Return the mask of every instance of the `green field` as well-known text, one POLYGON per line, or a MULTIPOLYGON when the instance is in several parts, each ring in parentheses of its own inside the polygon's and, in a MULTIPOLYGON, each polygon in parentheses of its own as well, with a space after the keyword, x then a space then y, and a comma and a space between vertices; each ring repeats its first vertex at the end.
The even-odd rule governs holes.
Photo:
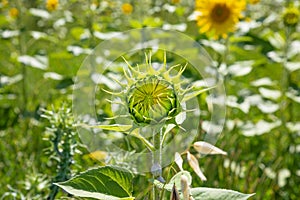
MULTIPOLYGON (((181 165, 174 161, 174 152, 180 153, 183 160, 182 167, 189 181, 190 195, 195 199, 215 199, 206 197, 203 192, 191 192, 198 187, 221 188, 237 191, 243 194, 256 194, 248 199, 272 199, 295 200, 300 198, 300 9, 300 0, 142 0, 1 0, 0 5, 0 200, 13 199, 83 199, 88 196, 77 195, 52 184, 65 181, 86 170, 100 167, 100 172, 89 172, 100 179, 95 180, 93 189, 86 183, 78 183, 78 189, 94 191, 111 196, 105 199, 170 199, 174 175, 179 177, 181 165), (204 141, 218 147, 217 155, 197 148, 196 141, 204 141), (162 167, 161 172, 151 172, 158 162, 162 167), (116 146, 126 153, 113 154, 116 146), (161 177, 168 184, 162 189, 161 177), (145 153, 145 157, 136 156, 140 153, 145 153), (123 173, 118 168, 129 170, 123 173), (153 160, 147 160, 148 153, 153 160)), ((185 200, 182 178, 175 181, 181 199, 185 200)), ((228 196, 228 199, 244 199, 237 197, 228 196)))

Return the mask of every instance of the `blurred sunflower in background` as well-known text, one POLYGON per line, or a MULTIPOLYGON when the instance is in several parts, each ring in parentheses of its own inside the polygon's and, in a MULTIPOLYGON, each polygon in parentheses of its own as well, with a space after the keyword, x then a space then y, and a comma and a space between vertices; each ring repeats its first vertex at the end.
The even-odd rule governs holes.
POLYGON ((246 0, 196 0, 196 10, 200 13, 197 19, 197 24, 200 28, 200 33, 204 33, 208 36, 217 39, 220 37, 226 38, 228 33, 234 31, 235 27, 239 20, 242 16, 242 12, 246 6, 246 0))
POLYGON ((249 0, 249 3, 252 4, 257 4, 261 1, 259 0, 249 0))
POLYGON ((46 4, 46 8, 50 11, 53 11, 57 9, 59 2, 58 0, 47 0, 46 4))
POLYGON ((121 8, 123 13, 128 15, 132 13, 133 11, 133 6, 129 3, 124 3, 121 8))
POLYGON ((11 8, 9 11, 9 16, 13 18, 17 18, 19 14, 19 10, 16 8, 11 8))
POLYGON ((290 6, 284 10, 283 15, 283 21, 286 26, 296 26, 298 24, 300 17, 300 12, 298 8, 293 6, 290 6))

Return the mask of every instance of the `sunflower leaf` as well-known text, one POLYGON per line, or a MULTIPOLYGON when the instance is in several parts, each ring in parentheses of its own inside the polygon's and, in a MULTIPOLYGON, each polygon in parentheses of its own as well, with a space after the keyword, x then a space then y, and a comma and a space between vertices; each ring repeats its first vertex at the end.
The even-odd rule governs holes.
POLYGON ((196 200, 213 200, 217 199, 228 200, 245 200, 254 195, 255 194, 244 194, 236 191, 224 189, 209 188, 203 187, 199 187, 197 188, 193 188, 190 190, 192 197, 196 200))
POLYGON ((112 166, 105 166, 94 169, 91 169, 86 171, 79 175, 65 182, 56 183, 54 184, 58 186, 67 192, 73 195, 80 197, 90 197, 98 199, 117 200, 133 200, 132 193, 133 188, 132 187, 133 174, 127 170, 118 167, 112 166))

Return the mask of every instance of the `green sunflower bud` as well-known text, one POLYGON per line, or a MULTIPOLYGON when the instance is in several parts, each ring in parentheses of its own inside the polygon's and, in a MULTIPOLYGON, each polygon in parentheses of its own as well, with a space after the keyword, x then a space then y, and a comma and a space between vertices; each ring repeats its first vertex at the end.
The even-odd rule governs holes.
POLYGON ((299 21, 300 17, 300 12, 298 8, 294 7, 290 7, 286 9, 283 14, 283 21, 286 26, 296 26, 299 21))
POLYGON ((127 104, 131 115, 134 121, 138 124, 142 124, 159 123, 163 121, 163 119, 168 119, 172 117, 177 113, 178 107, 178 101, 176 93, 173 85, 161 77, 156 75, 153 75, 139 80, 132 85, 129 89, 127 95, 127 104))

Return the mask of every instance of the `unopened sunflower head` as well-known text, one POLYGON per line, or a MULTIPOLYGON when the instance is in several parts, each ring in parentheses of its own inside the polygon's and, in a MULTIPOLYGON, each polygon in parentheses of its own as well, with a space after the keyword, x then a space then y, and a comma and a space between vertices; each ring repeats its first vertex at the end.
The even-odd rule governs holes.
POLYGON ((148 124, 152 122, 158 123, 165 119, 168 119, 172 117, 177 113, 178 109, 178 102, 177 95, 174 88, 173 84, 167 81, 163 77, 156 75, 152 75, 136 81, 129 89, 127 93, 126 100, 129 112, 136 123, 148 124))
POLYGON ((189 80, 182 75, 188 64, 182 65, 176 65, 169 67, 167 66, 166 53, 164 55, 164 62, 159 69, 154 69, 151 62, 151 52, 148 57, 146 54, 146 63, 132 67, 127 60, 123 58, 127 65, 128 66, 123 68, 123 73, 124 81, 115 80, 121 87, 121 92, 115 93, 111 91, 104 91, 120 99, 127 113, 125 116, 130 116, 135 126, 159 125, 170 124, 176 124, 176 117, 180 112, 185 112, 184 103, 185 102, 203 92, 202 90, 196 91, 194 87, 188 85, 189 80))
POLYGON ((291 7, 286 8, 283 13, 283 21, 286 26, 290 26, 292 27, 297 25, 300 19, 300 12, 298 8, 293 6, 289 6, 291 7))

